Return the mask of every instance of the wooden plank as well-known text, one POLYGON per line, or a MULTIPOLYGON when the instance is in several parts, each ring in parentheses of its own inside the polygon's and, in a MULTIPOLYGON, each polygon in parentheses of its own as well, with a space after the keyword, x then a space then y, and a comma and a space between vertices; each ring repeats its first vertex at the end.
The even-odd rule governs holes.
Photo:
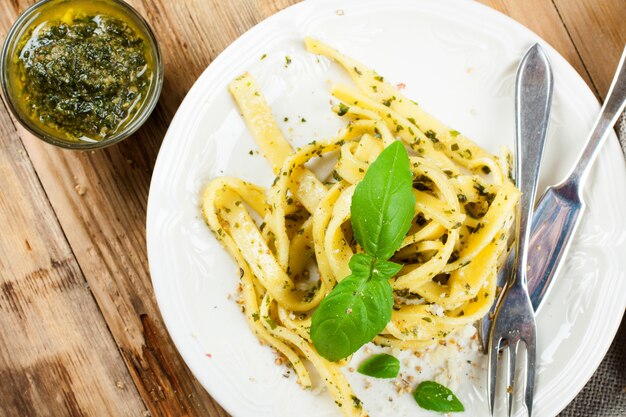
MULTIPOLYGON (((245 0, 226 2, 215 0, 191 0, 183 2, 135 0, 131 2, 150 22, 155 29, 163 52, 166 76, 161 100, 147 124, 133 137, 113 147, 97 152, 72 152, 54 148, 39 141, 20 128, 20 135, 78 261, 136 385, 152 416, 227 416, 193 377, 180 357, 166 331, 158 310, 150 281, 145 244, 145 214, 150 177, 159 147, 168 125, 183 97, 200 74, 217 54, 247 29, 290 2, 256 2, 245 0)), ((4 4, 6 14, 0 18, 1 32, 6 33, 9 25, 29 2, 22 0, 14 0, 15 7, 4 4)))
MULTIPOLYGON (((480 0, 478 1, 489 6, 509 16, 522 24, 540 36, 560 53, 577 71, 597 95, 590 77, 566 29, 562 22, 558 12, 551 0, 480 0)), ((568 5, 576 1, 566 0, 568 5)))
POLYGON ((2 229, 0 236, 0 346, 0 416, 141 416, 146 410, 85 281, 4 106, 0 99, 0 222, 2 229))
POLYGON ((567 0, 553 0, 571 37, 576 45, 578 51, 601 97, 605 97, 622 53, 626 44, 626 0, 579 0, 575 1, 567 0))

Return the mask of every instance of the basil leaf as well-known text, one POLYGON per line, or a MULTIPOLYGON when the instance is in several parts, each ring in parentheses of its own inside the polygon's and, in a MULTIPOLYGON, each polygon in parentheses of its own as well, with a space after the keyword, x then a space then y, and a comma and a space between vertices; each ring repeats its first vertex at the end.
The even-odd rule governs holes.
POLYGON ((379 279, 388 279, 394 276, 402 269, 402 265, 389 261, 379 260, 374 261, 372 272, 371 270, 372 278, 379 279))
POLYGON ((369 277, 379 279, 389 279, 398 273, 402 267, 402 265, 393 262, 376 259, 366 254, 354 254, 348 263, 353 275, 356 275, 364 277, 369 277))
POLYGON ((386 260, 389 259, 399 247, 410 227, 414 212, 415 199, 412 190, 412 176, 409 166, 408 154, 401 142, 396 141, 385 149, 369 167, 363 179, 356 187, 351 203, 351 222, 356 240, 369 256, 386 260))
POLYGON ((357 253, 352 256, 349 261, 349 266, 352 274, 362 277, 370 277, 373 267, 374 263, 376 259, 366 254, 357 253))
POLYGON ((385 354, 377 354, 367 359, 360 364, 357 370, 360 373, 369 376, 379 378, 396 378, 400 369, 400 363, 398 359, 391 355, 385 354))
POLYGON ((392 289, 387 280, 374 280, 369 277, 352 274, 341 281, 322 301, 312 316, 311 329, 311 338, 318 353, 323 357, 331 361, 335 361, 345 358, 373 339, 379 332, 383 330, 391 318, 393 303, 392 289))
POLYGON ((463 405, 450 389, 433 381, 424 381, 417 386, 413 393, 413 396, 420 407, 428 410, 440 412, 461 412, 465 410, 463 405))

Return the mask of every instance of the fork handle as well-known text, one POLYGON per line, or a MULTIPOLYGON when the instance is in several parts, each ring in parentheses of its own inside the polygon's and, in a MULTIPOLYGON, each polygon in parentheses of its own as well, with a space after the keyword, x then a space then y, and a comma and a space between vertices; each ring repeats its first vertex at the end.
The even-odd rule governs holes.
POLYGON ((517 185, 522 193, 518 209, 516 225, 519 231, 516 246, 516 271, 513 277, 515 285, 527 286, 526 268, 530 235, 530 229, 541 161, 543 152, 549 117, 553 90, 553 76, 547 57, 538 43, 530 48, 521 61, 517 74, 515 107, 516 121, 516 175, 517 185))

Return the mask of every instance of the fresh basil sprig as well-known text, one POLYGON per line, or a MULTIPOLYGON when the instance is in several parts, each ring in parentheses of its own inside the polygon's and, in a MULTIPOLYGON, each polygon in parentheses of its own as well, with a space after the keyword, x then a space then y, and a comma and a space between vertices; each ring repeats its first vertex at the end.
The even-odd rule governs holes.
POLYGON ((380 354, 374 355, 363 361, 359 366, 357 370, 360 373, 369 376, 379 378, 396 378, 400 369, 400 363, 398 359, 391 355, 382 353, 380 354))
POLYGON ((402 267, 402 265, 389 261, 374 258, 368 255, 362 254, 354 254, 349 262, 349 266, 354 275, 362 276, 364 277, 369 276, 380 279, 388 279, 398 273, 402 267))
POLYGON ((433 381, 424 381, 419 384, 413 392, 413 396, 420 407, 429 410, 439 412, 462 412, 465 410, 463 405, 450 389, 433 381))
POLYGON ((393 294, 388 279, 398 273, 402 266, 387 260, 396 252, 409 229, 414 213, 415 200, 412 190, 412 176, 409 166, 408 154, 401 142, 394 142, 385 149, 369 167, 362 181, 356 186, 351 203, 351 223, 356 241, 364 250, 366 254, 354 254, 349 263, 351 274, 339 283, 320 304, 312 316, 311 339, 318 353, 328 360, 335 361, 345 358, 373 339, 390 322, 393 305, 393 294))

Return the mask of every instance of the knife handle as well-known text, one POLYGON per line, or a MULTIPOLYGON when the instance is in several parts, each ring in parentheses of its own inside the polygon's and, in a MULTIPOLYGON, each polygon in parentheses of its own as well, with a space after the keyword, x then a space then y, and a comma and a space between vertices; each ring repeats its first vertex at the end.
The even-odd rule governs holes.
POLYGON ((596 121, 583 151, 569 176, 562 184, 568 183, 579 192, 579 196, 582 191, 582 187, 589 173, 591 167, 602 145, 608 136, 620 115, 624 110, 626 106, 626 47, 620 60, 617 70, 602 107, 600 115, 596 121))

